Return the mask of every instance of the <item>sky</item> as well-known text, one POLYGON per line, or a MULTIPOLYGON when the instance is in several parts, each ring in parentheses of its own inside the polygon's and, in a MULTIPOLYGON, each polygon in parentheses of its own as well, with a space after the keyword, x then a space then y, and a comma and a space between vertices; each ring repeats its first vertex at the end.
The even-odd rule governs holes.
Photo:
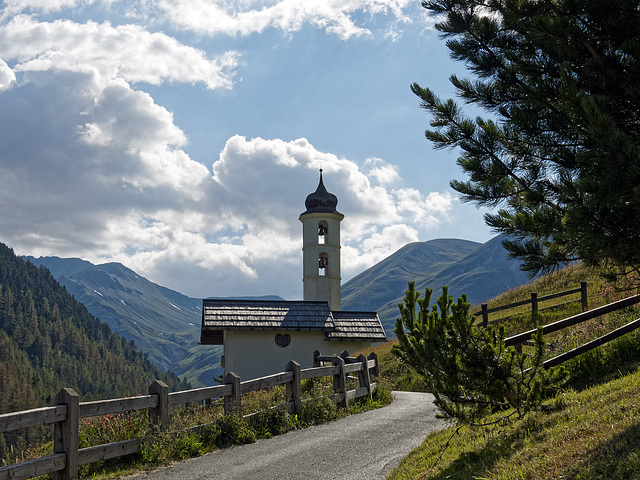
POLYGON ((298 219, 307 195, 316 189, 322 167, 326 189, 338 197, 338 210, 345 215, 340 228, 343 283, 408 244, 439 238, 458 238, 484 243, 495 235, 483 222, 483 210, 461 202, 449 185, 451 179, 463 179, 454 151, 434 150, 423 134, 431 119, 408 88, 414 81, 447 99, 456 95, 447 79, 454 73, 466 75, 462 66, 453 62, 428 13, 414 0, 6 0, 0 4, 0 240, 20 255, 78 257, 95 263, 120 262, 152 281, 192 297, 260 295, 278 295, 287 299, 302 299, 302 226, 298 219))

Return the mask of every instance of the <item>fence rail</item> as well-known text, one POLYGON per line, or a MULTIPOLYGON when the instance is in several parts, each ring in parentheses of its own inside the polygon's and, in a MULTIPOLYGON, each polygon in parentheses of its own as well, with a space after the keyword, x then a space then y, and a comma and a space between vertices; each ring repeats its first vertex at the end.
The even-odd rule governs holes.
POLYGON ((334 394, 329 397, 346 406, 354 399, 366 396, 371 397, 376 384, 371 381, 371 373, 377 377, 378 361, 376 353, 351 358, 346 351, 339 356, 323 356, 318 352, 314 352, 314 367, 302 369, 296 361, 289 362, 284 372, 245 381, 230 371, 225 377, 223 385, 169 393, 167 384, 156 380, 149 386, 149 395, 80 403, 78 394, 69 388, 62 389, 56 397, 54 406, 0 415, 0 433, 42 425, 54 425, 54 454, 44 457, 0 468, 0 480, 21 480, 52 473, 54 480, 70 480, 78 477, 78 466, 131 454, 139 451, 144 440, 153 440, 153 436, 122 441, 80 449, 78 444, 79 430, 79 419, 123 412, 149 409, 150 422, 161 431, 169 428, 169 411, 171 406, 207 401, 223 397, 225 414, 235 413, 242 416, 242 394, 280 385, 286 386, 288 412, 299 414, 302 410, 301 393, 301 380, 332 376, 334 384, 334 394), (347 390, 347 373, 358 373, 359 388, 347 390), (322 362, 331 362, 332 366, 322 366, 322 362))
MULTIPOLYGON (((580 293, 581 297, 580 301, 585 311, 588 307, 587 282, 581 282, 580 287, 539 297, 537 292, 531 292, 529 299, 488 309, 488 304, 481 304, 481 310, 470 314, 473 316, 482 316, 482 326, 486 327, 487 325, 497 323, 510 317, 505 317, 489 321, 489 314, 514 308, 524 305, 531 304, 531 312, 534 316, 539 310, 539 304, 546 301, 573 294, 580 293)), ((554 305, 546 308, 555 308, 562 305, 554 305)))
MULTIPOLYGON (((555 332, 621 309, 629 307, 640 303, 640 293, 615 302, 558 321, 553 323, 542 326, 542 333, 546 334, 555 332)), ((557 356, 543 362, 543 366, 547 369, 565 362, 583 353, 587 352, 636 329, 640 327, 640 319, 636 319, 621 327, 598 338, 557 356)), ((532 329, 509 337, 504 340, 505 346, 514 346, 520 350, 522 344, 531 340, 532 335, 536 333, 537 329, 532 329)))

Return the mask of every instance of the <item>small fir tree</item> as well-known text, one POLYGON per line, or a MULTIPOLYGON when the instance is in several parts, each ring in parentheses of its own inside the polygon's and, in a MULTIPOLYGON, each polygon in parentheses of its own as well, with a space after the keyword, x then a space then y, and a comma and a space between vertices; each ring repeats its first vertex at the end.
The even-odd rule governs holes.
POLYGON ((471 316, 465 293, 455 304, 445 285, 436 305, 429 306, 432 291, 427 288, 423 299, 416 290, 414 282, 410 282, 404 298, 404 304, 399 304, 401 316, 396 322, 395 332, 399 343, 393 346, 392 352, 424 378, 429 390, 435 397, 435 403, 443 418, 455 420, 458 424, 481 425, 488 414, 498 411, 506 412, 496 422, 523 418, 526 413, 539 407, 543 399, 543 391, 563 383, 566 376, 562 366, 548 371, 542 367, 544 345, 541 328, 533 337, 535 348, 533 355, 518 352, 512 347, 504 347, 504 328, 483 328, 476 326, 471 316))

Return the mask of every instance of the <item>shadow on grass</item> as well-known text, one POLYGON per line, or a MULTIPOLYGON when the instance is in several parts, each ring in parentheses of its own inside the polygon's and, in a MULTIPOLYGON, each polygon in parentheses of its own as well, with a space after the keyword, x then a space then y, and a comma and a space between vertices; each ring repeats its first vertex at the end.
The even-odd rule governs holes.
MULTIPOLYGON (((544 441, 548 424, 549 425, 555 421, 545 416, 539 416, 534 420, 526 420, 512 427, 502 427, 494 434, 490 432, 486 433, 487 438, 478 449, 469 450, 474 447, 459 447, 467 450, 460 453, 456 459, 451 462, 449 466, 429 476, 425 475, 425 478, 437 480, 482 478, 485 474, 489 474, 498 463, 507 461, 514 455, 525 448, 527 442, 544 441)), ((481 435, 477 441, 482 442, 481 435)))
POLYGON ((617 434, 608 442, 599 446, 589 459, 576 466, 566 478, 573 480, 590 479, 616 479, 635 480, 640 479, 640 422, 617 434))

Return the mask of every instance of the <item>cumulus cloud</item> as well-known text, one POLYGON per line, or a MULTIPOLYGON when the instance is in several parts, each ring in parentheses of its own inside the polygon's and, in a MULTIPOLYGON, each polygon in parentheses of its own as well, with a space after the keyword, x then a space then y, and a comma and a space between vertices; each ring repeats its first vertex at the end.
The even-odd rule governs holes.
POLYGON ((48 13, 66 11, 76 11, 97 5, 112 12, 119 11, 126 18, 144 19, 151 18, 158 22, 167 21, 178 28, 208 35, 223 34, 235 36, 262 32, 267 29, 277 29, 289 34, 298 31, 305 25, 324 30, 345 40, 354 37, 372 35, 362 18, 366 19, 378 14, 384 14, 396 20, 386 26, 383 34, 390 38, 399 38, 400 32, 399 25, 410 22, 412 18, 404 12, 410 4, 410 0, 258 0, 247 0, 240 2, 233 0, 161 0, 153 4, 142 0, 130 2, 114 0, 8 0, 0 17, 20 13, 48 13))
POLYGON ((380 13, 393 15, 400 21, 409 21, 402 11, 410 2, 405 0, 281 0, 272 2, 256 1, 239 2, 228 0, 165 0, 160 3, 161 7, 175 24, 182 28, 202 33, 212 34, 221 33, 232 35, 238 34, 245 35, 263 31, 268 28, 276 28, 288 33, 300 30, 305 23, 323 29, 344 39, 371 34, 368 29, 358 25, 354 17, 358 13, 373 15, 380 13))
POLYGON ((17 15, 0 29, 0 57, 7 61, 14 60, 18 63, 13 67, 14 72, 49 71, 95 72, 107 82, 120 77, 129 84, 141 82, 156 85, 169 81, 193 83, 202 82, 210 89, 231 87, 239 58, 239 53, 230 51, 214 59, 208 59, 204 51, 182 44, 173 38, 161 33, 152 33, 137 25, 112 26, 109 22, 99 23, 91 21, 81 24, 68 20, 58 20, 51 22, 40 22, 28 15, 17 15), (20 42, 12 41, 20 37, 20 42))
POLYGON ((6 62, 0 58, 0 92, 8 89, 12 87, 16 80, 16 76, 12 69, 8 66, 6 62))
POLYGON ((437 218, 451 206, 446 202, 432 202, 417 191, 380 185, 379 172, 396 172, 396 168, 380 159, 366 161, 362 169, 355 161, 317 150, 306 138, 291 140, 230 137, 210 169, 191 159, 182 149, 186 136, 174 123, 172 115, 143 92, 135 91, 119 80, 103 87, 91 74, 32 72, 28 82, 0 93, 0 127, 5 134, 0 140, 0 228, 4 241, 27 254, 77 256, 97 262, 119 261, 164 285, 195 295, 278 294, 292 299, 301 297, 301 225, 297 218, 304 209, 304 198, 317 187, 319 167, 324 168, 326 186, 339 197, 339 209, 347 215, 343 224, 343 276, 353 275, 419 236, 415 228, 409 226, 420 208, 433 210, 423 215, 437 218))
POLYGON ((148 8, 146 2, 134 2, 125 18, 143 18, 143 11, 157 15, 150 22, 128 23, 63 19, 39 21, 38 13, 126 4, 108 0, 9 0, 0 13, 0 241, 25 254, 75 256, 95 262, 119 261, 156 282, 194 296, 216 296, 278 294, 286 298, 301 298, 301 215, 305 197, 317 187, 319 169, 323 168, 326 187, 339 197, 338 209, 346 215, 342 228, 343 279, 347 279, 447 220, 454 201, 447 192, 426 193, 404 186, 399 166, 377 157, 359 162, 317 148, 305 138, 248 138, 242 135, 225 135, 215 150, 217 157, 209 166, 193 160, 187 152, 189 137, 166 108, 144 86, 166 86, 175 83, 200 83, 210 90, 232 90, 241 55, 235 51, 212 55, 164 33, 149 31, 170 18, 170 24, 200 33, 250 34, 269 28, 291 33, 307 24, 344 38, 370 34, 361 18, 383 13, 403 22, 406 0, 243 1, 166 0, 148 8))
POLYGON ((59 11, 65 8, 75 8, 81 6, 86 6, 95 3, 94 0, 4 0, 5 8, 10 11, 15 12, 20 12, 25 10, 36 11, 41 11, 45 13, 59 11))

